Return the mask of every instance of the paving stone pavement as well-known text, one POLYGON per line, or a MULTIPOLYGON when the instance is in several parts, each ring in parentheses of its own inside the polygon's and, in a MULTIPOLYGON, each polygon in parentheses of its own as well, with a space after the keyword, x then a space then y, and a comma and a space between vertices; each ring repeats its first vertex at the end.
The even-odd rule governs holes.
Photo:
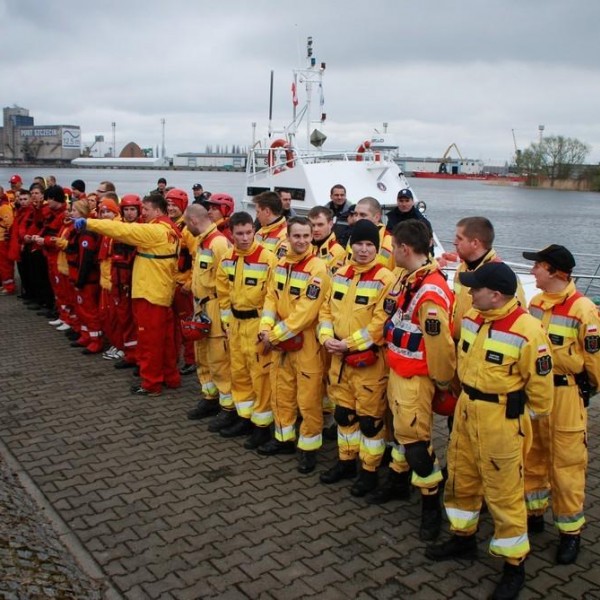
MULTIPOLYGON (((185 377, 183 387, 154 398, 131 397, 132 372, 115 371, 111 362, 69 347, 65 337, 48 326, 47 320, 25 309, 15 297, 1 297, 0 302, 2 382, 0 386, 0 435, 6 455, 23 469, 82 546, 74 554, 96 581, 85 593, 93 594, 100 587, 126 599, 258 599, 273 600, 316 599, 485 599, 492 591, 501 571, 501 562, 486 553, 492 522, 484 515, 479 535, 480 561, 432 563, 424 557, 424 545, 417 537, 419 502, 415 493, 410 501, 375 507, 350 496, 348 482, 327 486, 318 483, 318 472, 335 461, 335 442, 327 442, 317 472, 307 476, 298 475, 294 456, 264 458, 242 448, 242 440, 227 440, 207 431, 207 423, 186 421, 186 411, 194 405, 199 386, 193 375, 185 377)), ((578 565, 557 567, 553 560, 557 536, 551 527, 532 540, 533 551, 527 562, 528 580, 520 598, 600 598, 600 497, 597 437, 600 421, 597 398, 590 410, 590 465, 586 513, 588 520, 578 565)), ((0 598, 86 598, 85 594, 28 593, 25 580, 19 590, 6 588, 6 554, 0 554, 0 598)), ((13 513, 0 513, 0 551, 22 533, 18 521, 6 536, 1 526, 13 513)), ((444 421, 437 422, 438 439, 443 440, 444 421)), ((71 564, 70 550, 64 550, 64 564, 71 564)), ((2 485, 14 486, 10 477, 2 479, 2 485)))

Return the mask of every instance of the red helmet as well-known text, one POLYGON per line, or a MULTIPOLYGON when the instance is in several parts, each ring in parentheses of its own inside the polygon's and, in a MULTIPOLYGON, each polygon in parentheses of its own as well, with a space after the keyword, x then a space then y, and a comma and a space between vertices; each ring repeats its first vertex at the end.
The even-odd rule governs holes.
POLYGON ((204 202, 209 206, 212 204, 217 205, 223 217, 228 218, 234 211, 234 201, 233 197, 227 194, 223 193, 214 193, 204 202))
POLYGON ((197 341, 205 338, 209 336, 211 325, 211 321, 205 314, 199 314, 188 318, 181 321, 181 329, 183 338, 187 341, 197 341))
POLYGON ((121 208, 129 206, 135 206, 140 210, 142 206, 142 202, 140 196, 133 194, 128 194, 123 196, 120 203, 121 208))
POLYGON ((20 175, 16 174, 12 176, 9 181, 10 184, 15 184, 22 183, 22 179, 20 175))
POLYGON ((458 399, 450 390, 444 391, 436 389, 432 403, 432 409, 436 414, 444 416, 449 416, 453 415, 458 399))
POLYGON ((167 201, 170 201, 178 207, 181 212, 184 212, 188 205, 189 198, 187 192, 181 189, 177 188, 173 188, 167 192, 165 197, 167 201))

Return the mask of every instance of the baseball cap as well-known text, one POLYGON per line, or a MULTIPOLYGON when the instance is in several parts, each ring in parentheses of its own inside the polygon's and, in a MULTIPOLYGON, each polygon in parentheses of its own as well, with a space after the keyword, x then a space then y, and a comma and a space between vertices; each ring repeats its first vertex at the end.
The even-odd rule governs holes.
POLYGON ((409 189, 403 189, 398 192, 397 199, 398 197, 398 199, 403 197, 411 199, 414 199, 413 192, 409 189))
POLYGON ((166 185, 167 183, 166 179, 163 177, 162 177, 158 179, 157 184, 161 184, 161 183, 166 185))
POLYGON ((467 287, 476 289, 485 288, 499 292, 505 295, 515 295, 517 288, 517 279, 516 275, 509 266, 501 262, 489 262, 472 271, 468 271, 459 273, 459 277, 460 283, 467 287))
POLYGON ((9 183, 12 184, 22 183, 22 179, 20 175, 16 174, 10 178, 9 183))
POLYGON ((522 254, 525 259, 538 262, 546 262, 556 269, 568 273, 570 273, 576 265, 575 259, 569 250, 563 246, 554 244, 553 244, 537 252, 523 252, 522 254))
POLYGON ((192 185, 192 190, 203 189, 203 187, 200 183, 196 183, 192 185))

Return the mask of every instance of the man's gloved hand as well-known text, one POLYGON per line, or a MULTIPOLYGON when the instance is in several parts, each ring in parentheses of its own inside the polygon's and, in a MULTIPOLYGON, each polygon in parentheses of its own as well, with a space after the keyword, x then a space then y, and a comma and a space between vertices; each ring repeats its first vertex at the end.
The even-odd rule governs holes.
POLYGON ((74 222, 74 226, 76 230, 80 231, 84 231, 86 227, 87 219, 85 218, 76 218, 74 222))

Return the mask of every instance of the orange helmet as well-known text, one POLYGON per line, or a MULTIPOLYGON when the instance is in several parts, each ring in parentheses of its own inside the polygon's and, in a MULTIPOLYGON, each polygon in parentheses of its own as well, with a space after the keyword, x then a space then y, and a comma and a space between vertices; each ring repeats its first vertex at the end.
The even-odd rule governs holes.
POLYGON ((184 212, 187 207, 189 199, 187 192, 181 189, 177 188, 173 188, 167 192, 165 197, 167 201, 170 201, 178 207, 181 212, 184 212))
POLYGON ((234 201, 233 197, 227 194, 223 193, 213 193, 209 198, 203 201, 206 206, 217 205, 223 217, 228 218, 234 211, 234 201))
POLYGON ((210 318, 203 314, 199 314, 188 318, 181 321, 181 329, 183 338, 187 341, 197 341, 206 338, 210 332, 211 322, 210 318))
POLYGON ((133 194, 128 194, 123 196, 120 203, 121 208, 128 206, 134 206, 138 208, 138 211, 142 206, 142 202, 140 196, 133 194))
POLYGON ((432 403, 432 409, 436 414, 444 416, 449 416, 453 415, 458 399, 450 390, 444 391, 436 389, 432 403))

